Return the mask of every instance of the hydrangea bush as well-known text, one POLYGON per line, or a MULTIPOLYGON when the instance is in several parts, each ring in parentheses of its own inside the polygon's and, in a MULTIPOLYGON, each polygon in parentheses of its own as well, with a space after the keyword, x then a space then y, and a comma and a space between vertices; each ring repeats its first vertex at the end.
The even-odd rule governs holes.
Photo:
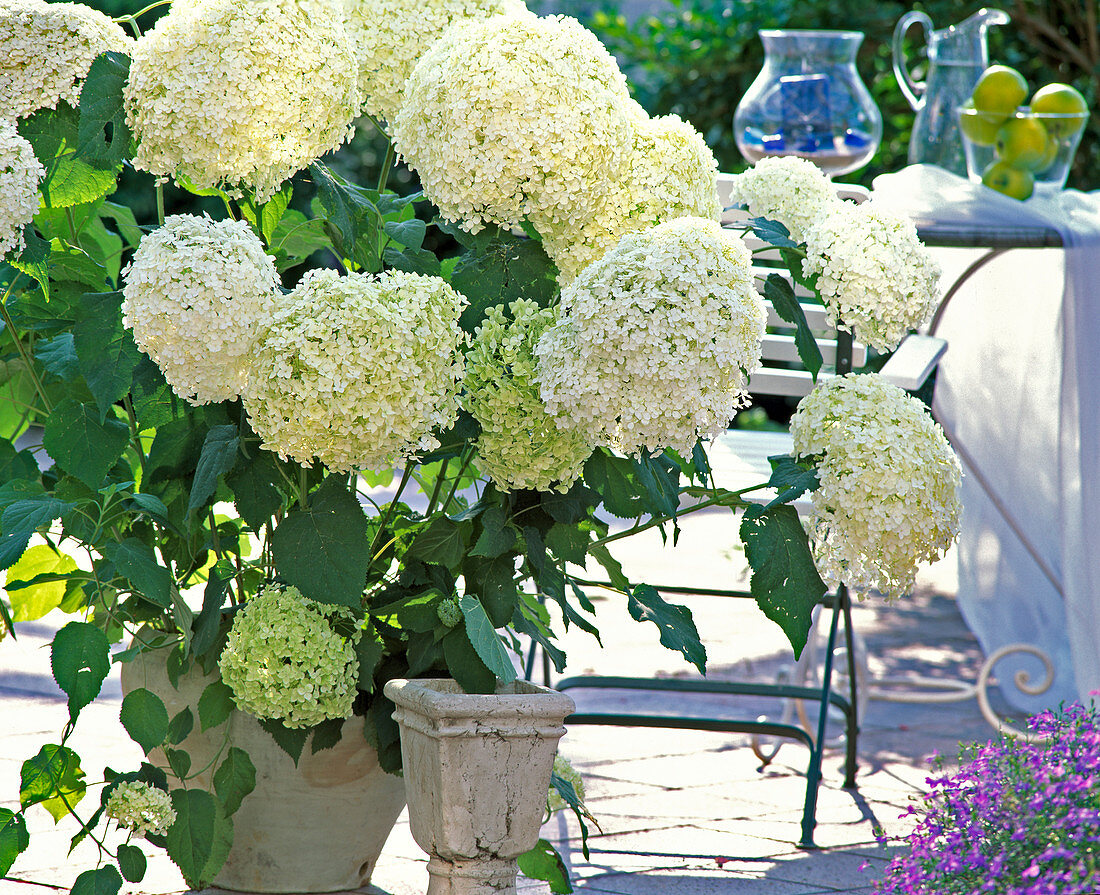
MULTIPOLYGON (((225 851, 211 858, 202 843, 231 841, 234 809, 252 790, 251 759, 232 746, 210 768, 214 790, 198 789, 182 746, 193 721, 251 712, 296 761, 307 744, 365 735, 388 771, 400 770, 398 731, 382 686, 393 677, 452 676, 466 692, 487 693, 517 677, 517 654, 536 644, 562 672, 561 627, 598 634, 596 607, 581 587, 598 564, 622 607, 702 672, 707 656, 690 612, 625 574, 608 547, 622 538, 715 505, 743 511, 755 596, 800 650, 825 585, 791 502, 799 487, 764 508, 714 485, 705 448, 746 400, 767 315, 742 232, 719 227, 714 159, 700 136, 678 118, 649 119, 631 99, 614 58, 572 18, 534 16, 515 2, 276 0, 181 2, 143 34, 143 13, 114 23, 78 4, 0 1, 0 345, 0 571, 0 635, 58 609, 74 615, 52 641, 52 670, 68 698, 69 724, 21 768, 19 811, 0 807, 0 877, 27 847, 25 813, 40 806, 92 837, 107 819, 165 849, 196 889, 216 879, 225 851), (88 777, 71 745, 73 732, 112 666, 140 655, 169 675, 211 674, 198 706, 169 718, 164 701, 145 687, 124 696, 120 720, 148 758, 136 770, 105 769, 99 808, 87 810, 88 777), (346 138, 364 101, 394 138, 377 186, 347 182, 321 159, 346 138), (149 220, 113 200, 123 167, 149 191, 149 220), (208 216, 164 215, 167 183, 207 199, 208 216), (396 154, 415 168, 425 192, 401 196, 385 187, 396 154), (791 586, 805 597, 796 608, 782 605, 791 586)), ((898 593, 914 563, 945 547, 953 533, 950 460, 906 398, 881 402, 891 413, 863 416, 841 385, 845 404, 897 466, 859 452, 865 429, 831 425, 829 390, 799 417, 800 468, 820 465, 823 490, 838 502, 818 524, 815 549, 825 576, 898 593), (860 494, 832 486, 829 463, 855 465, 891 513, 891 525, 839 519, 843 500, 861 517, 860 494)), ((777 223, 757 218, 746 225, 779 246, 791 277, 814 290, 803 261, 820 255, 822 294, 858 332, 888 312, 890 334, 908 325, 929 271, 917 245, 877 222, 866 240, 887 263, 871 273, 846 240, 826 238, 825 210, 804 222, 822 248, 791 240, 777 223)), ((799 184, 823 184, 807 166, 792 169, 787 196, 780 176, 744 180, 743 201, 776 216, 807 206, 799 184)), ((140 849, 125 842, 77 880, 78 891, 115 892, 145 872, 140 849)), ((578 812, 579 792, 558 775, 555 789, 578 812)))
POLYGON ((1100 820, 1100 718, 1094 705, 1073 704, 1062 709, 1044 712, 1030 719, 1027 728, 1036 742, 1007 737, 963 748, 958 770, 932 777, 922 804, 909 810, 919 820, 874 891, 880 895, 1090 895, 1100 889, 1100 846, 1096 833, 1100 820))

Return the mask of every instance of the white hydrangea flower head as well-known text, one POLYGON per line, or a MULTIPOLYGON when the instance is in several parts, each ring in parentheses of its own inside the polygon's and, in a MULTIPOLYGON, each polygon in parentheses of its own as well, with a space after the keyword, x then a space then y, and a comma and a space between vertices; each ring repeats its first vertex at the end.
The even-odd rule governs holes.
POLYGON ((260 327, 267 322, 279 298, 280 281, 272 258, 265 253, 262 243, 244 221, 216 221, 191 215, 173 215, 166 219, 164 225, 143 238, 124 274, 122 313, 125 325, 131 328, 136 345, 156 362, 177 395, 195 404, 234 399, 240 394, 260 327))
POLYGON ((632 137, 625 79, 612 56, 592 33, 569 17, 514 14, 452 25, 420 60, 405 86, 405 102, 391 125, 397 152, 418 172, 425 191, 447 221, 457 221, 473 233, 489 222, 511 228, 527 218, 543 226, 558 226, 571 217, 590 217, 630 150, 632 137))
POLYGON ((307 464, 317 458, 334 471, 387 468, 400 457, 439 446, 432 429, 449 427, 457 417, 459 383, 464 372, 460 346, 466 340, 457 322, 467 300, 441 278, 391 270, 378 276, 354 273, 343 276, 332 270, 309 271, 292 293, 281 301, 258 345, 243 403, 266 449, 307 464))
POLYGON ((0 0, 0 118, 24 118, 43 108, 55 108, 60 101, 77 108, 84 80, 96 57, 106 51, 132 52, 134 42, 121 27, 103 13, 81 3, 53 3, 42 0, 0 0))
POLYGON ((354 48, 333 0, 206 0, 176 5, 134 47, 129 79, 124 91, 127 121, 139 142, 133 165, 158 176, 181 175, 202 188, 224 188, 236 197, 246 187, 264 202, 294 173, 349 139, 360 102, 354 48))
POLYGON ((777 221, 785 225, 796 243, 804 241, 810 225, 828 208, 841 202, 833 185, 819 168, 808 160, 793 156, 777 156, 760 159, 752 168, 732 177, 731 204, 745 204, 751 216, 777 221))
POLYGON ((566 490, 579 476, 594 447, 560 413, 556 418, 548 413, 539 395, 534 348, 542 334, 557 321, 557 309, 540 309, 534 301, 520 299, 510 304, 508 315, 502 305, 490 308, 475 334, 472 347, 466 357, 465 406, 482 427, 478 441, 479 469, 505 489, 566 490))
POLYGON ((812 547, 820 574, 831 587, 843 582, 859 594, 874 588, 890 599, 908 593, 913 587, 918 563, 938 560, 954 541, 959 531, 961 467, 942 430, 919 401, 875 374, 851 374, 820 383, 800 404, 790 423, 794 455, 805 457, 823 456, 818 465, 820 485, 813 493, 812 547))
POLYGON ((721 212, 717 189, 717 161, 696 128, 674 115, 651 118, 643 113, 632 117, 633 137, 632 150, 613 189, 605 197, 597 213, 587 218, 572 218, 556 226, 536 220, 545 248, 560 270, 563 284, 571 281, 581 269, 604 255, 626 233, 644 229, 677 217, 692 216, 718 220, 721 212))
POLYGON ((512 14, 527 11, 523 0, 345 0, 347 28, 356 46, 359 68, 359 86, 365 112, 386 121, 394 120, 403 103, 405 84, 418 61, 452 23, 484 19, 497 14, 512 14))
MULTIPOLYGON (((580 774, 567 759, 560 755, 555 756, 553 767, 553 773, 571 783, 580 802, 583 803, 585 798, 585 789, 583 779, 580 774)), ((562 798, 557 789, 551 786, 548 795, 548 810, 553 813, 569 807, 568 803, 562 798)))
POLYGON ((137 781, 125 781, 117 785, 108 798, 104 813, 115 821, 120 828, 128 829, 139 838, 149 833, 165 836, 177 817, 168 793, 149 784, 137 781))
POLYGON ((29 142, 19 135, 13 122, 0 120, 0 258, 12 250, 19 251, 23 248, 23 227, 32 220, 38 209, 38 185, 45 172, 43 166, 39 163, 29 142))
POLYGON ((740 237, 712 220, 686 216, 622 238, 613 250, 586 268, 562 292, 562 318, 542 336, 536 348, 541 395, 549 413, 569 416, 592 443, 608 446, 629 454, 671 447, 689 454, 699 438, 713 437, 725 430, 736 409, 746 403, 746 381, 760 363, 760 347, 766 320, 765 306, 753 283, 750 254, 740 237))
POLYGON ((354 618, 349 608, 329 605, 305 598, 297 588, 270 584, 245 603, 235 616, 218 665, 224 682, 232 689, 236 707, 261 719, 278 719, 289 728, 311 727, 325 720, 350 717, 357 689, 358 666, 354 639, 343 636, 334 629, 334 622, 354 625, 354 618))
POLYGON ((879 350, 893 350, 910 330, 927 323, 939 302, 939 266, 921 243, 912 220, 874 206, 873 201, 860 204, 838 202, 826 210, 810 227, 806 235, 807 256, 803 261, 803 271, 807 276, 818 275, 817 284, 832 321, 853 332, 858 339, 879 350))

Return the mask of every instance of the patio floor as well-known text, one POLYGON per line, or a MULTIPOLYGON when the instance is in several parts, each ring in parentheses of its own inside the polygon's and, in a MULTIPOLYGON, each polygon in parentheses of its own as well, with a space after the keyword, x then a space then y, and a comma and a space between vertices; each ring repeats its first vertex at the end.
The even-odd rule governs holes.
MULTIPOLYGON (((590 861, 583 858, 575 822, 559 813, 545 827, 544 836, 555 841, 572 870, 576 891, 622 895, 673 892, 685 895, 807 895, 831 892, 868 892, 890 858, 892 848, 876 843, 877 826, 893 837, 905 833, 912 821, 900 816, 922 790, 933 751, 953 758, 960 740, 987 739, 991 733, 973 699, 940 705, 913 705, 874 700, 868 704, 859 740, 858 792, 842 789, 843 743, 835 740, 826 754, 819 804, 816 851, 797 848, 807 750, 794 743, 784 745, 771 764, 762 769, 745 735, 575 726, 562 741, 561 751, 585 777, 588 806, 601 827, 590 836, 590 861)), ((955 608, 953 557, 923 571, 915 595, 892 606, 875 599, 854 606, 855 625, 868 644, 871 674, 974 678, 982 656, 955 608)), ((0 714, 5 728, 0 756, 0 806, 17 808, 19 765, 62 729, 66 706, 50 676, 46 648, 53 628, 46 622, 23 627, 18 641, 0 645, 0 714)), ((767 680, 792 659, 779 630, 748 601, 693 597, 688 602, 708 645, 710 676, 767 680)), ((742 563, 728 517, 700 515, 682 520, 685 530, 675 554, 656 538, 639 538, 617 553, 633 574, 657 583, 729 585, 742 563)), ((566 637, 570 673, 685 675, 686 663, 659 645, 654 627, 635 623, 609 598, 600 610, 603 649, 581 631, 566 637)), ((0 885, 1 895, 41 895, 69 888, 80 871, 95 864, 95 848, 86 841, 66 858, 73 830, 64 822, 56 828, 43 810, 31 809, 32 845, 0 885)), ((140 755, 117 721, 120 697, 117 670, 106 682, 104 696, 83 713, 74 739, 91 781, 104 765, 125 766, 140 755)), ((426 857, 412 841, 404 814, 387 843, 373 878, 376 892, 392 895, 421 895, 427 886, 426 857)), ((141 885, 125 884, 123 895, 165 895, 187 891, 179 872, 157 852, 141 885)), ((520 880, 521 893, 548 892, 544 884, 520 880)))

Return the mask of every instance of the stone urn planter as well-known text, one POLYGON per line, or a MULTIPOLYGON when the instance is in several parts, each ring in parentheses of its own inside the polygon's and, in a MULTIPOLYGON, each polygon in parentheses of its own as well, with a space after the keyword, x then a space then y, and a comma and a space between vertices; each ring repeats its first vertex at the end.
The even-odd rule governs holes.
POLYGON ((429 854, 427 895, 509 895, 516 892, 517 857, 532 848, 538 840, 557 743, 565 731, 562 721, 576 708, 571 698, 554 690, 521 681, 501 686, 495 695, 465 694, 453 679, 389 681, 384 692, 397 706, 394 716, 399 725, 411 831, 418 845, 429 854))
MULTIPOLYGON (((375 749, 363 736, 362 718, 346 720, 339 744, 314 754, 308 740, 296 765, 251 715, 235 710, 224 724, 202 732, 198 723, 180 746, 192 756, 192 769, 204 769, 187 785, 212 790, 213 759, 225 741, 246 751, 256 768, 256 786, 233 816, 234 840, 225 864, 213 881, 211 892, 277 893, 327 893, 366 890, 378 857, 405 803, 403 778, 381 770, 375 749)), ((123 665, 121 675, 124 694, 144 686, 162 698, 171 716, 189 705, 196 719, 199 696, 215 676, 205 676, 196 668, 180 678, 178 689, 171 686, 158 650, 123 665)), ((163 755, 156 748, 150 757, 155 764, 167 766, 163 755)))

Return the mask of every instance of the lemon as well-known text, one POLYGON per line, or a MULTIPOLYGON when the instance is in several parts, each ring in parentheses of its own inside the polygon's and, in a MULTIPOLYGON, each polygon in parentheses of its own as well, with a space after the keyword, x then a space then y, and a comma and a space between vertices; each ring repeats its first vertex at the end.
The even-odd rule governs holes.
POLYGON ((1020 73, 1011 67, 1000 65, 994 65, 987 68, 980 77, 971 96, 972 103, 977 110, 995 119, 999 115, 1002 120, 1012 114, 1018 106, 1023 103, 1029 93, 1027 82, 1020 73))
POLYGON ((960 128, 967 138, 974 144, 985 146, 991 146, 995 143, 998 130, 1004 119, 991 119, 975 109, 972 102, 968 101, 963 106, 960 112, 960 128))
POLYGON ((995 153, 999 159, 1017 167, 1034 169, 1046 158, 1050 141, 1045 128, 1038 119, 1028 116, 1009 118, 997 131, 995 143, 995 153))
POLYGON ((1036 91, 1031 100, 1030 106, 1033 113, 1044 115, 1069 115, 1078 117, 1063 119, 1044 119, 1044 123, 1052 137, 1059 138, 1070 136, 1084 127, 1088 116, 1087 102, 1081 93, 1071 86, 1063 83, 1050 83, 1036 91))
POLYGON ((1003 161, 994 161, 984 171, 982 177, 982 183, 988 187, 1012 198, 1024 201, 1032 195, 1034 188, 1034 177, 1029 170, 1018 168, 1003 161))

